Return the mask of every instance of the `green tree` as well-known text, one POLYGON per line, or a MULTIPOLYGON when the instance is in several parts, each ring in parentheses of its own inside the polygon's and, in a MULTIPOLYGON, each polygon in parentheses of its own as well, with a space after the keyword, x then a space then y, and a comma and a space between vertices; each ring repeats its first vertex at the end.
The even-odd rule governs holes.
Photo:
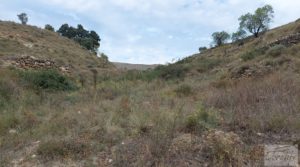
POLYGON ((233 33, 231 37, 232 41, 235 42, 239 41, 245 38, 247 35, 246 31, 242 29, 237 30, 239 31, 233 33))
POLYGON ((199 52, 201 53, 205 51, 206 49, 207 51, 207 47, 199 47, 199 52))
POLYGON ((18 15, 17 15, 19 19, 23 25, 26 25, 28 21, 28 17, 26 13, 22 13, 18 15))
POLYGON ((260 32, 268 30, 269 24, 272 20, 274 16, 274 11, 272 6, 270 5, 264 5, 266 6, 257 9, 254 14, 248 13, 244 15, 243 15, 239 18, 240 24, 240 28, 248 31, 254 35, 256 37, 258 37, 260 32))
POLYGON ((45 29, 53 32, 55 31, 54 27, 49 24, 46 24, 45 27, 45 29))
POLYGON ((69 25, 68 24, 64 24, 56 31, 62 36, 67 36, 67 34, 69 30, 69 25))
POLYGON ((227 32, 223 31, 221 32, 216 32, 212 34, 213 41, 217 46, 221 46, 223 44, 228 40, 230 39, 230 36, 227 32))
POLYGON ((106 63, 109 62, 108 56, 106 54, 102 53, 101 52, 100 56, 106 63))
POLYGON ((61 35, 74 40, 75 41, 88 50, 96 54, 100 45, 100 43, 99 43, 101 40, 98 34, 94 31, 89 31, 85 30, 83 26, 80 24, 77 25, 77 28, 72 27, 67 24, 63 24, 59 29, 57 32, 61 35))
POLYGON ((94 31, 90 31, 89 36, 92 40, 93 47, 95 52, 97 51, 100 46, 100 42, 101 40, 98 34, 94 31))

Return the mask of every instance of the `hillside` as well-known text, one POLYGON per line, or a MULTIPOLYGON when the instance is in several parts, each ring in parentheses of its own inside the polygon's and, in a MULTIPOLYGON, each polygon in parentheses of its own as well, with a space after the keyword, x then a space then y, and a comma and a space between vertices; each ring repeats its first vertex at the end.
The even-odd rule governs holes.
POLYGON ((117 62, 113 62, 113 63, 116 67, 117 68, 121 70, 142 70, 153 69, 159 65, 152 65, 136 64, 123 63, 117 62))
POLYGON ((0 67, 6 67, 11 65, 23 68, 33 68, 34 64, 39 64, 41 68, 48 60, 48 62, 52 68, 56 68, 66 72, 73 76, 86 75, 91 75, 90 69, 94 69, 100 72, 114 67, 105 61, 84 49, 78 44, 67 38, 59 36, 57 33, 42 29, 37 27, 18 24, 11 22, 0 21, 0 67))
POLYGON ((225 44, 185 58, 175 63, 164 66, 160 65, 150 70, 116 70, 112 67, 102 66, 101 61, 89 54, 75 43, 50 32, 31 27, 4 22, 0 23, 0 57, 2 61, 0 75, 0 166, 144 166, 187 166, 191 167, 206 166, 264 166, 264 144, 285 144, 300 145, 300 20, 260 34, 259 38, 249 37, 240 42, 225 44), (92 84, 81 84, 70 79, 62 70, 59 73, 38 68, 34 70, 25 70, 14 63, 8 64, 14 56, 19 57, 23 55, 35 57, 22 58, 16 63, 21 64, 28 59, 49 60, 45 62, 37 61, 47 66, 53 62, 62 64, 58 66, 71 66, 77 76, 82 71, 93 75, 88 79, 92 84), (95 68, 101 72, 91 72, 95 68))

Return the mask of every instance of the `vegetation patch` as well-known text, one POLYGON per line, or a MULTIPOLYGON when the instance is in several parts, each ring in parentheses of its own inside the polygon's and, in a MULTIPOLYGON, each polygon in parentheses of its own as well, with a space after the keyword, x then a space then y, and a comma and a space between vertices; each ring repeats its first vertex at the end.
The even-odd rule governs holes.
POLYGON ((184 96, 188 96, 192 94, 192 87, 190 85, 184 84, 179 86, 175 89, 176 94, 181 97, 184 96))
POLYGON ((161 78, 159 79, 169 80, 180 79, 184 79, 185 75, 189 70, 190 69, 183 64, 179 64, 175 63, 176 64, 171 64, 167 66, 163 66, 163 65, 157 67, 153 70, 149 70, 144 72, 142 77, 140 77, 144 79, 142 80, 146 80, 151 81, 151 80, 161 78))
POLYGON ((68 158, 77 159, 82 159, 89 155, 91 153, 91 149, 88 144, 85 143, 80 141, 72 140, 53 140, 55 141, 50 141, 41 143, 38 148, 37 152, 40 157, 44 160, 64 159, 68 158))
POLYGON ((241 59, 244 61, 248 61, 253 59, 257 57, 257 56, 264 55, 265 53, 265 48, 258 48, 260 49, 255 49, 247 52, 241 55, 241 59))
POLYGON ((279 57, 284 51, 286 47, 283 45, 276 45, 272 47, 267 51, 267 55, 274 58, 277 57, 279 57))
POLYGON ((192 131, 196 132, 197 131, 199 132, 217 127, 219 123, 219 117, 218 113, 211 109, 207 109, 203 106, 201 105, 198 111, 189 116, 186 121, 186 125, 185 126, 188 131, 192 131))
POLYGON ((70 79, 65 76, 54 70, 42 70, 38 71, 27 71, 21 72, 21 75, 20 75, 24 83, 24 84, 39 90, 59 91, 67 91, 74 90, 76 89, 76 85, 70 79))
POLYGON ((221 64, 222 61, 219 59, 205 58, 201 58, 200 61, 199 60, 196 64, 197 70, 199 72, 205 72, 211 69, 212 69, 217 66, 221 64))

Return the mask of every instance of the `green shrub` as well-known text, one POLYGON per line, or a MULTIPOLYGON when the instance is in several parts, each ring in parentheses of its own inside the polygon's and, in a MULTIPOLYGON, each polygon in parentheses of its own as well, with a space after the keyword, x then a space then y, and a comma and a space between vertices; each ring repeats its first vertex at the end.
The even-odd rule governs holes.
POLYGON ((9 101, 11 96, 10 91, 8 91, 6 83, 5 83, 2 81, 0 81, 0 108, 4 107, 8 101, 9 101))
POLYGON ((243 54, 242 53, 241 57, 243 61, 246 61, 254 59, 256 55, 252 52, 247 52, 243 54))
POLYGON ((199 60, 196 64, 198 72, 205 72, 211 69, 212 69, 217 66, 221 63, 221 60, 219 59, 205 58, 201 58, 200 61, 199 60))
POLYGON ((21 77, 23 81, 25 84, 26 85, 30 86, 36 89, 50 90, 53 91, 64 91, 75 90, 76 88, 75 84, 69 79, 63 75, 58 72, 54 70, 42 70, 40 71, 29 71, 21 72, 21 77))
POLYGON ((166 66, 163 65, 159 66, 152 70, 145 71, 142 75, 143 80, 145 80, 150 81, 154 79, 159 78, 166 80, 179 79, 183 79, 185 76, 186 72, 188 72, 188 68, 182 64, 177 64, 178 63, 174 64, 170 64, 166 66))
POLYGON ((16 117, 16 115, 15 114, 11 112, 7 112, 7 113, 1 115, 0 120, 0 134, 4 134, 4 133, 8 132, 9 129, 17 128, 20 123, 20 119, 16 117))
POLYGON ((184 84, 182 85, 181 85, 175 89, 176 94, 179 96, 187 96, 192 94, 192 90, 191 86, 184 84))
POLYGON ((44 142, 40 144, 37 150, 38 155, 44 160, 62 159, 67 158, 78 159, 82 159, 91 153, 91 151, 89 145, 83 142, 78 141, 74 140, 59 140, 57 141, 52 141, 44 142))
POLYGON ((267 48, 258 48, 260 49, 255 49, 247 52, 241 55, 241 59, 244 61, 252 60, 253 59, 258 56, 266 54, 265 53, 265 49, 267 48))
POLYGON ((188 117, 185 124, 186 129, 190 131, 201 131, 206 130, 217 127, 219 123, 219 117, 217 113, 213 110, 211 109, 207 109, 203 106, 201 105, 199 110, 188 117))
POLYGON ((283 45, 277 45, 272 47, 267 51, 267 55, 271 57, 278 57, 282 54, 286 47, 283 45))
POLYGON ((126 72, 126 73, 120 76, 119 79, 120 80, 131 80, 129 81, 138 80, 142 80, 143 78, 143 72, 138 70, 129 70, 127 71, 126 72))

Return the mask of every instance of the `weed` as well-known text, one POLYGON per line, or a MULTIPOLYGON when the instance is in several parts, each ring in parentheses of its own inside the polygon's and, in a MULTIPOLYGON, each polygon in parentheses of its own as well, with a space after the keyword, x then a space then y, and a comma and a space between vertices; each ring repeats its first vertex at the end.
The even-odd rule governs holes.
POLYGON ((42 142, 39 146, 37 150, 38 155, 44 160, 65 159, 65 158, 80 159, 84 158, 90 154, 91 153, 91 149, 88 144, 87 144, 83 142, 72 139, 70 140, 56 140, 44 142, 42 142))
POLYGON ((197 71, 202 73, 214 68, 215 67, 219 65, 220 65, 221 61, 220 59, 207 58, 203 57, 202 58, 195 63, 195 64, 197 71))
POLYGON ((41 90, 58 91, 66 91, 75 90, 76 88, 75 84, 68 78, 64 76, 58 72, 54 70, 43 70, 41 71, 26 71, 19 73, 22 75, 20 75, 25 85, 28 85, 38 90, 43 89, 41 90))
POLYGON ((265 49, 267 49, 263 47, 263 48, 254 49, 245 53, 241 55, 241 59, 244 61, 248 61, 253 59, 257 57, 257 56, 264 55, 265 53, 265 49))
POLYGON ((184 84, 179 86, 175 89, 175 93, 179 96, 181 97, 184 96, 188 96, 192 94, 192 87, 190 85, 184 84))
POLYGON ((171 64, 167 66, 159 66, 154 69, 154 71, 151 71, 148 75, 147 77, 151 78, 155 77, 155 76, 166 80, 175 79, 182 79, 184 78, 186 73, 188 70, 188 68, 183 65, 179 64, 171 64))
POLYGON ((219 117, 217 113, 213 110, 211 109, 207 109, 202 105, 201 105, 198 111, 189 116, 186 121, 186 125, 185 125, 187 130, 190 131, 194 132, 199 131, 199 132, 213 128, 215 128, 218 126, 219 122, 219 117))
POLYGON ((267 55, 274 58, 280 56, 284 51, 286 47, 283 45, 277 45, 272 47, 267 51, 267 55))

